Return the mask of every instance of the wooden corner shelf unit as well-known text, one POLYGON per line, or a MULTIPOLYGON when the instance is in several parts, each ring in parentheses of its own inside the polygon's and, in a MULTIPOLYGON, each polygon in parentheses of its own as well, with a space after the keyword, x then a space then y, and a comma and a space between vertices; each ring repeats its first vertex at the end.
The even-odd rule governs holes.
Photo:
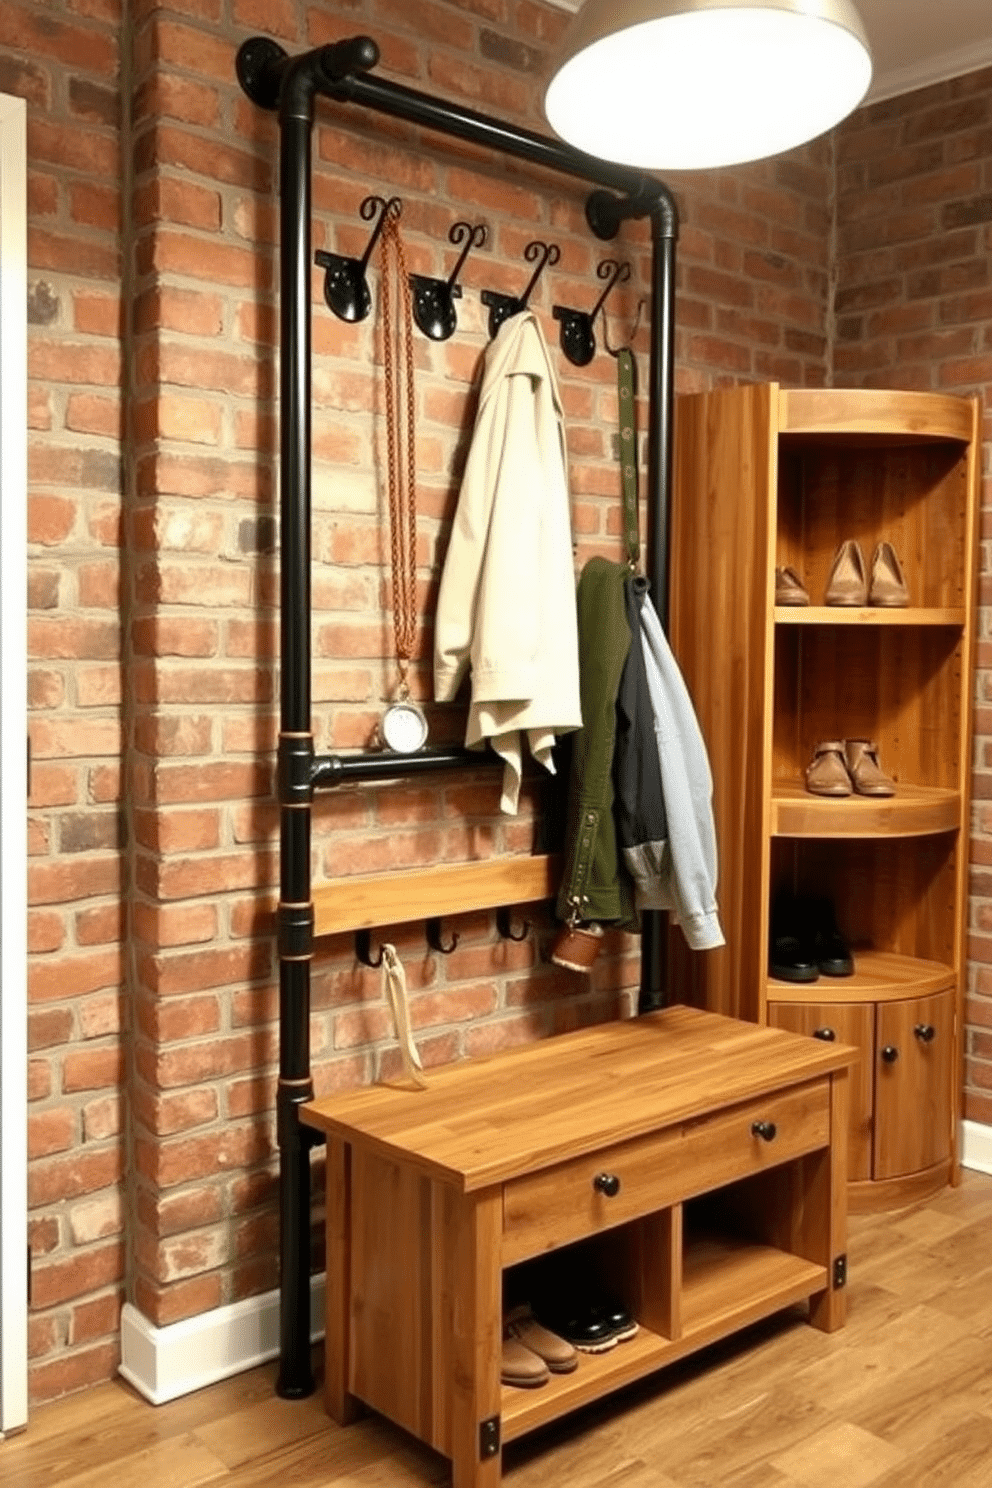
POLYGON ((454 1488, 497 1488, 501 1445, 786 1306, 809 1300, 809 1322, 830 1332, 845 1321, 847 1075, 855 1050, 676 1006, 644 1017, 594 1027, 503 1053, 430 1071, 426 1090, 381 1086, 333 1095, 302 1107, 302 1120, 327 1134, 326 1396, 329 1413, 343 1425, 364 1402, 452 1459, 454 1488), (640 1323, 636 1337, 601 1355, 582 1354, 575 1371, 527 1391, 500 1385, 503 1281, 520 1281, 529 1260, 567 1250, 572 1269, 604 1278, 640 1323))
POLYGON ((863 1072, 853 1097, 850 1160, 852 1208, 884 1207, 932 1192, 954 1175, 960 1096, 980 434, 978 401, 920 392, 787 390, 768 383, 679 398, 675 428, 670 637, 697 711, 710 756, 720 857, 719 903, 727 946, 699 957, 671 937, 670 978, 686 1000, 719 1012, 857 1044, 863 1072), (770 910, 780 891, 827 897, 854 952, 855 975, 799 985, 768 976, 770 910), (907 608, 833 607, 822 604, 834 556, 844 540, 857 540, 869 568, 877 543, 889 541, 900 559, 909 591, 907 608), (893 798, 820 798, 805 791, 805 768, 820 740, 868 737, 878 745, 881 765, 897 782, 893 798), (809 606, 775 606, 775 568, 795 568, 810 596, 809 606))

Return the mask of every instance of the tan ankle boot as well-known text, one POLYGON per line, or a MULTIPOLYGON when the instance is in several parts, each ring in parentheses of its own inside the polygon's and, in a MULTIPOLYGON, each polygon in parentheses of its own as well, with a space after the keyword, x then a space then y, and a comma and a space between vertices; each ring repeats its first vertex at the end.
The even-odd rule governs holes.
POLYGON ((856 793, 867 796, 888 797, 895 794, 895 784, 881 769, 878 762, 878 751, 875 743, 866 739, 849 739, 844 741, 844 755, 848 772, 856 793))
POLYGON ((813 758, 806 770, 806 788, 810 793, 831 797, 849 796, 853 790, 845 762, 843 740, 820 742, 815 748, 813 758))

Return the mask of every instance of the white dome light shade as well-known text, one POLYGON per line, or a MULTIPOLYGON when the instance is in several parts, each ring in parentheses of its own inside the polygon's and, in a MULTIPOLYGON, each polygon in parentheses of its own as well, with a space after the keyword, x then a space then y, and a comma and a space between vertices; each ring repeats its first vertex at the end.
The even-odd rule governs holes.
POLYGON ((850 0, 663 0, 587 0, 565 38, 566 58, 546 91, 545 112, 554 131, 573 146, 596 157, 644 169, 696 169, 740 163, 782 153, 825 132, 852 111, 863 98, 872 77, 871 57, 863 28, 850 0))

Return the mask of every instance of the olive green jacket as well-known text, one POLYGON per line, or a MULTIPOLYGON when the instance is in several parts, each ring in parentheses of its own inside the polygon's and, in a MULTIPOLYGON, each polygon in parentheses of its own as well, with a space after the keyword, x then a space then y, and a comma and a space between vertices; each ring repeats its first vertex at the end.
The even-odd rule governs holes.
POLYGON ((595 556, 583 567, 577 593, 582 728, 573 736, 564 871, 556 909, 560 920, 594 921, 633 926, 639 922, 634 906, 633 886, 619 852, 613 810, 614 796, 613 765, 616 734, 616 701, 632 637, 626 614, 625 582, 629 574, 628 566, 595 556))

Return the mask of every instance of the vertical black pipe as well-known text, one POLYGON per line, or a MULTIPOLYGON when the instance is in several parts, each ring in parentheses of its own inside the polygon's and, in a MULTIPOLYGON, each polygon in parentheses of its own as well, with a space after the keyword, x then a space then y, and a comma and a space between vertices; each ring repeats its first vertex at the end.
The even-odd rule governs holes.
MULTIPOLYGON (((280 753, 282 762, 313 751, 311 717, 310 267, 312 88, 307 71, 290 64, 283 81, 280 105, 280 455, 281 587, 280 753)), ((310 1141, 299 1120, 299 1106, 314 1095, 310 1071, 310 946, 288 944, 285 934, 280 937, 280 1064, 277 1097, 277 1123, 280 1160, 280 1369, 275 1389, 284 1397, 301 1398, 315 1389, 310 1360, 310 1141)), ((312 789, 281 768, 281 920, 310 904, 310 832, 312 789)))
MULTIPOLYGON (((647 571, 658 615, 666 632, 668 625, 674 397, 675 335, 675 262, 678 221, 674 203, 666 193, 652 208, 652 305, 649 382, 647 571)), ((642 955, 638 1010, 643 1014, 662 1006, 665 1001, 667 916, 652 910, 642 915, 642 955)))

